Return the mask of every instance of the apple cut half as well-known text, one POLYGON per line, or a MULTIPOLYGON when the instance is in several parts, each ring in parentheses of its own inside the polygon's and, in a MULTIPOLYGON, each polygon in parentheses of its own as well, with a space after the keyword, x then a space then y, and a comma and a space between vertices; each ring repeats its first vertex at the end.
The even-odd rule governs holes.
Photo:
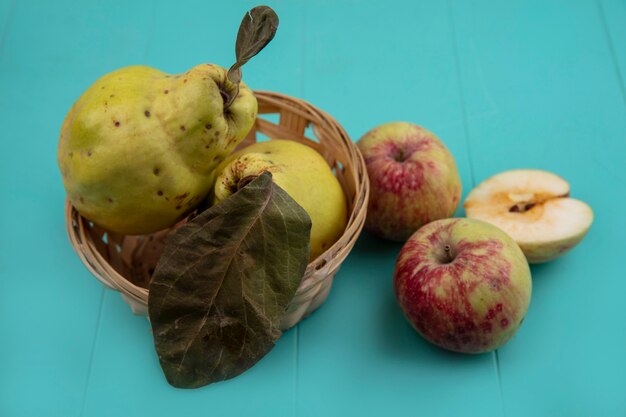
POLYGON ((593 211, 586 203, 569 197, 570 187, 567 181, 555 174, 540 170, 510 170, 496 175, 484 181, 471 191, 464 202, 467 217, 486 221, 502 229, 516 241, 524 253, 529 263, 542 263, 553 259, 569 251, 583 239, 593 222, 593 211))

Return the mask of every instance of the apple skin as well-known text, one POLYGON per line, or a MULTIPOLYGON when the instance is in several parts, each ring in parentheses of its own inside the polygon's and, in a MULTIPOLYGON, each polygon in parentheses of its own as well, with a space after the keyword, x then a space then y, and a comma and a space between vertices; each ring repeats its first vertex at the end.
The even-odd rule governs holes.
POLYGON ((512 239, 498 228, 485 222, 471 219, 445 219, 430 223, 418 230, 404 245, 397 260, 394 276, 394 289, 397 300, 405 316, 419 334, 432 343, 445 349, 463 353, 481 353, 497 349, 508 341, 521 325, 530 303, 532 286, 530 268, 522 251, 512 239))
POLYGON ((582 231, 578 234, 569 238, 554 242, 543 242, 539 244, 526 243, 520 242, 520 247, 523 251, 529 263, 534 264, 546 263, 559 257, 568 252, 581 242, 588 232, 588 229, 582 231))
POLYGON ((370 182, 370 196, 365 227, 368 231, 386 239, 397 241, 404 241, 421 226, 435 220, 449 217, 453 215, 460 201, 461 193, 461 182, 454 158, 442 142, 431 132, 419 126, 403 122, 392 122, 380 126, 368 132, 356 143, 364 157, 370 182))

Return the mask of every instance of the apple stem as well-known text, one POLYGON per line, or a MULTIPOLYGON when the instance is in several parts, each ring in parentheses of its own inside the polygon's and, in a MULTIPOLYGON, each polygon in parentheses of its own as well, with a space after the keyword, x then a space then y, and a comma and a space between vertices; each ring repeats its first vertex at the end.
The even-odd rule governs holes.
POLYGON ((447 263, 453 262, 454 258, 452 254, 452 250, 450 245, 446 244, 444 247, 444 250, 446 254, 447 260, 446 258, 447 263))
POLYGON ((406 158, 406 154, 405 156, 403 149, 399 149, 396 154, 394 159, 398 162, 404 162, 406 158))

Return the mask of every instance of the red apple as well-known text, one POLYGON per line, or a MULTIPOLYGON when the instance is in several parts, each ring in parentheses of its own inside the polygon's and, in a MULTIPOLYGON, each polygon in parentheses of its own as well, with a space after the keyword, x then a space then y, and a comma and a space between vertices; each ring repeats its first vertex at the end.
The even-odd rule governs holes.
POLYGON ((370 182, 370 196, 365 228, 373 233, 390 240, 404 241, 421 226, 432 221, 452 216, 457 208, 461 195, 461 184, 454 158, 439 138, 429 131, 419 126, 402 122, 394 122, 377 127, 363 136, 357 144, 364 157, 370 182))
POLYGON ((516 332, 523 320, 529 305, 532 287, 530 270, 524 254, 516 243, 506 234, 496 227, 485 222, 469 219, 445 219, 430 223, 416 232, 404 245, 397 261, 394 276, 394 287, 397 300, 405 316, 419 334, 432 343, 445 349, 465 353, 479 353, 494 350, 506 343, 516 332))

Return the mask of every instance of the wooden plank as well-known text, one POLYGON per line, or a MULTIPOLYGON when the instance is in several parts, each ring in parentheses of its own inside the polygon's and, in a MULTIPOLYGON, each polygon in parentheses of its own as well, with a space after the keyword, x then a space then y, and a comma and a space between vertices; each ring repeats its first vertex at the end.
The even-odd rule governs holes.
POLYGON ((1 174, 4 195, 15 196, 3 206, 7 213, 21 213, 23 221, 15 222, 12 216, 2 216, 2 229, 12 243, 3 254, 11 262, 3 262, 11 279, 3 280, 2 305, 8 314, 3 314, 2 328, 7 329, 10 341, 2 346, 3 367, 12 378, 1 385, 0 414, 13 416, 32 415, 69 416, 81 414, 88 381, 92 376, 90 363, 99 361, 93 350, 102 300, 103 289, 78 261, 68 244, 63 224, 63 206, 64 194, 56 165, 56 138, 65 113, 84 89, 97 78, 110 70, 139 61, 146 54, 151 26, 151 3, 126 5, 120 1, 84 8, 82 1, 81 2, 19 4, 2 52, 2 117, 7 143, 1 174), (4 324, 19 311, 19 319, 4 324), (34 392, 39 401, 31 401, 34 392))
MULTIPOLYGON (((421 339, 405 320, 396 304, 392 289, 392 277, 395 260, 401 245, 382 241, 365 233, 338 273, 327 303, 300 325, 298 367, 298 413, 302 416, 449 415, 499 415, 502 409, 493 354, 465 357, 436 348, 421 339)), ((439 1, 399 2, 383 6, 377 1, 341 2, 322 1, 306 9, 305 33, 306 43, 304 98, 335 116, 354 140, 379 124, 400 120, 421 124, 438 134, 451 150, 457 161, 465 190, 470 189, 472 177, 463 125, 463 108, 457 76, 452 31, 447 4, 439 1)))
POLYGON ((14 13, 16 4, 16 0, 11 0, 9 1, 0 2, 0 53, 1 55, 2 46, 7 36, 14 13))
POLYGON ((117 293, 107 290, 93 366, 89 383, 83 415, 92 417, 125 415, 180 416, 209 414, 223 416, 262 416, 291 415, 293 408, 293 375, 295 340, 295 332, 289 332, 282 337, 275 348, 253 368, 234 379, 196 390, 182 390, 171 387, 166 381, 159 366, 153 346, 149 323, 145 317, 133 316, 128 307, 117 293))
POLYGON ((56 148, 59 128, 65 114, 90 75, 88 71, 91 59, 83 63, 85 49, 94 47, 94 33, 80 30, 82 36, 76 36, 77 25, 81 24, 72 5, 21 2, 16 4, 5 27, 0 58, 0 120, 3 127, 3 159, 0 165, 0 189, 3 196, 0 228, 3 236, 0 254, 0 326, 4 339, 0 346, 0 365, 3 370, 0 380, 0 415, 17 417, 37 415, 56 416, 79 416, 100 312, 103 289, 90 275, 72 251, 66 236, 63 211, 64 193, 56 163, 56 148))
POLYGON ((624 102, 597 4, 592 1, 525 1, 505 2, 453 2, 463 82, 468 112, 468 128, 472 158, 477 182, 502 170, 517 168, 539 168, 556 172, 571 182, 572 196, 588 202, 595 209, 596 219, 590 233, 582 244, 564 257, 545 265, 533 267, 533 297, 528 315, 519 333, 498 353, 506 416, 589 415, 621 415, 626 408, 626 359, 623 354, 626 338, 623 324, 626 320, 621 295, 626 288, 621 267, 621 248, 609 255, 606 248, 620 248, 621 232, 626 226, 621 210, 626 200, 624 158, 626 154, 624 102))
POLYGON ((599 11, 605 30, 606 39, 612 55, 615 69, 624 101, 626 104, 626 23, 626 2, 617 0, 597 0, 599 11))
MULTIPOLYGON (((134 316, 116 293, 107 292, 90 380, 85 401, 84 415, 92 417, 118 415, 141 415, 162 416, 207 414, 220 415, 288 416, 293 412, 296 342, 296 334, 293 330, 282 337, 275 348, 252 369, 235 379, 196 390, 178 390, 168 385, 162 373, 155 353, 149 326, 146 319, 134 316)), ((137 61, 173 73, 184 71, 197 64, 213 63, 227 67, 233 63, 235 38, 240 21, 246 11, 257 4, 250 3, 228 2, 217 5, 198 0, 185 3, 183 7, 171 7, 163 3, 137 5, 129 15, 129 20, 137 16, 143 8, 150 17, 136 27, 138 31, 149 34, 147 53, 138 55, 137 61)), ((298 5, 287 2, 279 2, 271 4, 282 20, 274 42, 243 68, 243 78, 251 88, 292 92, 298 87, 298 80, 290 74, 300 69, 300 15, 298 5)))

